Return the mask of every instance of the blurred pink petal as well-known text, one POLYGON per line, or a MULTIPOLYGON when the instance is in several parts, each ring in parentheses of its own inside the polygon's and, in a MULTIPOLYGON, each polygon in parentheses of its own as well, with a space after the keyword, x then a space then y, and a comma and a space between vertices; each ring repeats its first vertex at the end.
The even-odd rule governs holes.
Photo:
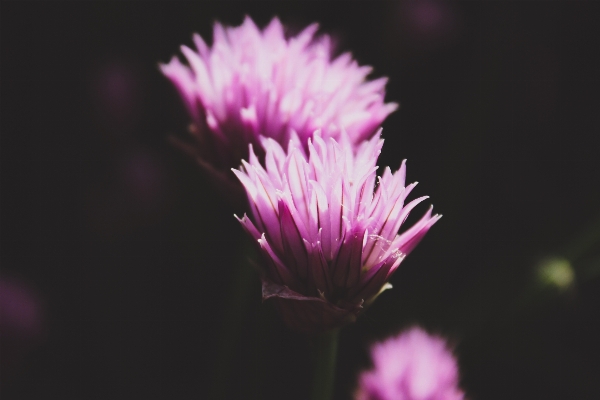
POLYGON ((359 66, 348 52, 332 60, 331 38, 327 35, 315 36, 318 26, 314 23, 295 36, 286 38, 282 24, 276 17, 262 30, 247 16, 240 27, 225 27, 218 23, 214 25, 213 45, 209 47, 199 35, 194 35, 195 50, 183 45, 181 50, 187 61, 187 66, 174 56, 168 64, 161 64, 160 69, 176 86, 193 121, 191 132, 197 143, 192 146, 181 145, 205 165, 211 165, 216 171, 239 166, 240 160, 248 157, 248 144, 252 144, 260 158, 264 154, 259 136, 270 137, 282 145, 287 145, 295 131, 306 152, 307 140, 312 137, 315 130, 320 129, 323 138, 332 137, 339 140, 342 127, 350 133, 349 139, 354 146, 372 137, 385 118, 398 107, 393 103, 384 103, 386 77, 367 82, 371 67, 359 66))
POLYGON ((455 40, 461 28, 461 18, 457 8, 455 2, 448 0, 409 0, 399 2, 399 18, 401 22, 399 25, 407 36, 407 41, 422 50, 434 49, 442 45, 451 43, 455 40))
POLYGON ((34 349, 41 341, 44 331, 44 322, 41 302, 34 290, 26 283, 13 278, 0 277, 0 368, 0 376, 3 381, 17 374, 25 359, 26 355, 34 349))
POLYGON ((455 358, 449 350, 444 339, 430 335, 418 327, 374 345, 372 351, 374 369, 362 373, 359 379, 359 388, 355 397, 356 400, 460 400, 464 399, 464 394, 458 386, 459 377, 457 364, 455 358))

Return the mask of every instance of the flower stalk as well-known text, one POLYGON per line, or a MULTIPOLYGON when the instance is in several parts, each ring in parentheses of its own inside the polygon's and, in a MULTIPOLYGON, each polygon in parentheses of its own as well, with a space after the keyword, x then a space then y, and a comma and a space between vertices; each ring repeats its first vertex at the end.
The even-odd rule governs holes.
POLYGON ((591 250, 596 246, 600 246, 600 215, 598 215, 589 225, 587 229, 580 234, 563 248, 561 254, 571 262, 575 262, 582 258, 591 250))
POLYGON ((321 334, 316 337, 314 341, 314 364, 311 400, 331 400, 333 393, 337 352, 339 329, 335 329, 321 334))
POLYGON ((231 379, 231 371, 234 355, 239 342, 243 324, 250 298, 253 294, 252 287, 256 274, 254 270, 248 261, 254 253, 253 247, 249 244, 247 240, 242 240, 239 245, 241 256, 232 278, 227 298, 228 300, 225 311, 225 318, 223 318, 220 330, 218 349, 218 358, 215 364, 215 375, 210 399, 223 399, 227 398, 227 391, 228 383, 231 379))

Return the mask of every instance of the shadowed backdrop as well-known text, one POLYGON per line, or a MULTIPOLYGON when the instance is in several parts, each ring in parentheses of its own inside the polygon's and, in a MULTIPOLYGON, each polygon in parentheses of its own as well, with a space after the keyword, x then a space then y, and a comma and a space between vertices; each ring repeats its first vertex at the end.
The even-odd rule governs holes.
MULTIPOLYGON (((442 218, 392 278, 393 290, 385 292, 358 322, 342 331, 336 383, 336 398, 351 398, 359 371, 369 366, 368 345, 415 323, 450 337, 456 345, 464 390, 474 399, 593 398, 600 396, 600 323, 600 247, 581 247, 590 226, 600 218, 600 86, 598 57, 600 4, 584 2, 427 2, 208 2, 172 3, 2 2, 1 47, 0 271, 2 304, 0 393, 3 399, 204 398, 210 387, 234 266, 245 261, 238 252, 244 235, 232 212, 194 163, 166 142, 168 134, 184 134, 189 120, 175 90, 157 69, 197 32, 210 42, 213 21, 238 26, 247 13, 262 27, 277 15, 293 34, 314 21, 335 38, 339 52, 351 51, 359 63, 374 66, 372 77, 389 76, 386 100, 400 102, 400 108, 383 123, 384 148, 379 164, 396 169, 407 158, 408 182, 419 181, 415 196, 427 194, 442 218), (576 279, 564 290, 540 290, 536 267, 553 255, 569 257, 576 279)), ((254 295, 246 306, 242 337, 231 352, 233 370, 223 393, 226 398, 304 399, 310 377, 309 341, 286 330, 268 304, 261 305, 258 277, 254 295)), ((424 203, 408 223, 427 209, 424 203)))

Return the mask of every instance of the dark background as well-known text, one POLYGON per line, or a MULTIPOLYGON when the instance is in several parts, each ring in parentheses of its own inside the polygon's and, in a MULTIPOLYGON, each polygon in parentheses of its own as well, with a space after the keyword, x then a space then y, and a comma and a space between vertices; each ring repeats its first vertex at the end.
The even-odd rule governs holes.
MULTIPOLYGON (((293 33, 314 21, 336 38, 340 52, 350 50, 360 63, 374 66, 373 76, 390 76, 386 100, 401 102, 401 108, 384 122, 385 147, 379 164, 395 167, 408 158, 408 180, 420 182, 415 195, 430 195, 436 211, 445 215, 392 278, 394 289, 385 293, 357 323, 341 332, 336 398, 350 398, 359 371, 369 367, 368 344, 415 323, 447 336, 457 345, 463 386, 472 399, 600 399, 600 263, 597 243, 584 251, 573 250, 600 213, 600 56, 600 4, 589 2, 229 2, 149 3, 1 2, 1 279, 20 287, 36 318, 27 336, 1 331, 1 399, 197 399, 210 397, 226 305, 243 237, 241 228, 195 164, 167 143, 167 134, 185 132, 188 118, 174 89, 158 71, 157 62, 165 62, 197 32, 210 41, 213 20, 237 26, 248 13, 261 27, 277 14, 293 33), (536 266, 546 255, 570 256, 577 280, 568 290, 559 291, 536 284, 536 266)), ((222 390, 229 398, 302 399, 307 397, 310 341, 285 329, 267 303, 262 307, 257 277, 253 294, 246 307, 241 339, 230 346, 233 368, 222 390)))

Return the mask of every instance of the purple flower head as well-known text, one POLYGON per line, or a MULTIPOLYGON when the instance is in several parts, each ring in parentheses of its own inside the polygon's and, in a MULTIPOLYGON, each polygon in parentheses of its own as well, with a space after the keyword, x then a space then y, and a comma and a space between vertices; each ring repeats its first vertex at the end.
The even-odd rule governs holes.
POLYGON ((398 107, 393 103, 384 104, 384 88, 387 78, 366 81, 366 77, 371 71, 371 67, 358 65, 347 52, 332 60, 331 39, 326 35, 316 37, 317 24, 310 25, 296 36, 286 38, 282 24, 275 17, 262 32, 247 16, 240 27, 225 27, 218 23, 214 27, 212 48, 198 34, 194 35, 195 50, 184 46, 180 47, 189 64, 184 66, 176 56, 167 64, 161 66, 161 70, 176 86, 193 120, 191 131, 198 143, 187 148, 203 166, 214 173, 227 172, 248 157, 248 143, 252 144, 260 157, 264 156, 259 136, 265 136, 285 145, 290 140, 292 131, 296 132, 306 151, 307 140, 319 128, 322 136, 339 139, 341 126, 352 132, 351 142, 357 144, 372 137, 383 120, 398 107))
POLYGON ((374 370, 363 372, 359 379, 359 387, 355 399, 360 400, 460 400, 464 399, 464 394, 458 386, 458 367, 455 359, 447 347, 445 340, 439 337, 431 336, 421 329, 415 328, 373 346, 372 351, 374 370))
POLYGON ((387 167, 379 180, 379 185, 375 193, 376 173, 376 162, 383 143, 379 132, 371 139, 355 147, 343 130, 339 140, 323 137, 317 132, 308 142, 309 156, 306 157, 297 138, 291 139, 286 153, 276 140, 266 138, 261 142, 266 152, 264 169, 251 148, 249 162, 243 161, 242 169, 234 171, 246 190, 250 205, 250 218, 245 215, 240 221, 249 234, 258 241, 267 265, 263 271, 263 299, 273 298, 286 323, 294 329, 310 333, 316 333, 337 327, 354 320, 364 306, 370 304, 378 294, 390 286, 387 282, 407 254, 413 249, 440 216, 431 216, 431 208, 414 226, 399 234, 399 229, 411 210, 427 197, 418 198, 405 205, 405 200, 416 184, 405 185, 405 162, 394 175, 387 167))

